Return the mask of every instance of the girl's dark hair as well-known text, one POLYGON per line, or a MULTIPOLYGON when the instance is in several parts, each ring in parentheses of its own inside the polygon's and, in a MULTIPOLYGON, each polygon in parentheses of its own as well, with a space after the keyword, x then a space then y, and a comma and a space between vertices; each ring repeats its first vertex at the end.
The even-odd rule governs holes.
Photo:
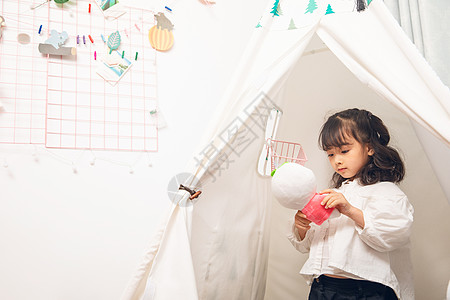
MULTIPOLYGON (((370 156, 368 162, 356 175, 362 185, 370 185, 378 182, 387 181, 396 183, 401 181, 404 177, 405 171, 403 162, 397 150, 389 146, 390 136, 388 130, 380 118, 367 111, 354 108, 339 112, 329 117, 322 127, 319 136, 319 145, 325 152, 332 147, 340 147, 346 144, 349 137, 352 137, 362 145, 368 145, 373 149, 374 155, 370 156)), ((345 180, 342 176, 335 172, 332 178, 332 185, 336 188, 340 187, 345 180)))

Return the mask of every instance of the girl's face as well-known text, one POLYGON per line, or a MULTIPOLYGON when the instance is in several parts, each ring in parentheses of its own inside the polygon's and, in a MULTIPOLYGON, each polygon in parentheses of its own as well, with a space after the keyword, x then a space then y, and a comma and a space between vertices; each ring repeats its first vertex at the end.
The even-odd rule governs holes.
POLYGON ((373 155, 373 150, 367 145, 362 145, 352 137, 348 137, 345 144, 339 147, 333 147, 329 148, 326 152, 328 156, 330 164, 337 173, 346 179, 353 179, 362 167, 366 165, 369 159, 369 156, 373 155))

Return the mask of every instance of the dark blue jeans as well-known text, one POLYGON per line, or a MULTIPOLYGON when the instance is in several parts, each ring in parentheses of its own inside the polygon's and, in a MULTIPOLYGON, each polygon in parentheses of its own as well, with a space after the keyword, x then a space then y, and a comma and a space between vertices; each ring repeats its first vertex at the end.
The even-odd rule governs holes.
POLYGON ((318 278, 314 279, 309 296, 308 300, 398 300, 398 299, 394 291, 389 287, 379 283, 363 280, 333 278, 322 275, 318 278))

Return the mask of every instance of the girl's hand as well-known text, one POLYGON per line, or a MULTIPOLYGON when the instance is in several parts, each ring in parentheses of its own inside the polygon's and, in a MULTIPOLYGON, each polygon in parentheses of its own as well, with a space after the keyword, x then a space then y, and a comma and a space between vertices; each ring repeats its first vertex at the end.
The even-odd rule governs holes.
POLYGON ((349 216, 350 212, 353 207, 347 200, 342 193, 337 192, 331 189, 328 189, 321 191, 320 194, 329 194, 322 200, 321 205, 325 206, 325 208, 331 208, 335 207, 339 212, 347 216, 349 216))
POLYGON ((327 189, 320 192, 320 194, 329 194, 322 200, 321 204, 325 206, 325 208, 331 208, 335 207, 339 212, 353 220, 358 227, 364 228, 365 226, 364 216, 363 212, 359 209, 351 205, 347 200, 342 193, 337 192, 331 189, 327 189))
POLYGON ((295 226, 297 229, 301 240, 303 240, 306 234, 306 233, 311 227, 310 225, 311 221, 307 219, 305 215, 299 210, 298 211, 295 216, 295 226))

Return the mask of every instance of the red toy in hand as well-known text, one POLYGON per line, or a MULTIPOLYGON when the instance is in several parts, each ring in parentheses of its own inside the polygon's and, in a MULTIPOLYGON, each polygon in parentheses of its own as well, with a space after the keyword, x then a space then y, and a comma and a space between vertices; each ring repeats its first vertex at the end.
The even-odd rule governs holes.
POLYGON ((314 174, 311 170, 296 163, 285 163, 277 169, 272 178, 272 193, 282 206, 292 209, 301 210, 303 214, 305 214, 308 219, 318 225, 320 225, 330 217, 336 217, 340 216, 340 212, 331 207, 327 209, 320 203, 327 194, 320 194, 316 193, 316 180, 314 174))

